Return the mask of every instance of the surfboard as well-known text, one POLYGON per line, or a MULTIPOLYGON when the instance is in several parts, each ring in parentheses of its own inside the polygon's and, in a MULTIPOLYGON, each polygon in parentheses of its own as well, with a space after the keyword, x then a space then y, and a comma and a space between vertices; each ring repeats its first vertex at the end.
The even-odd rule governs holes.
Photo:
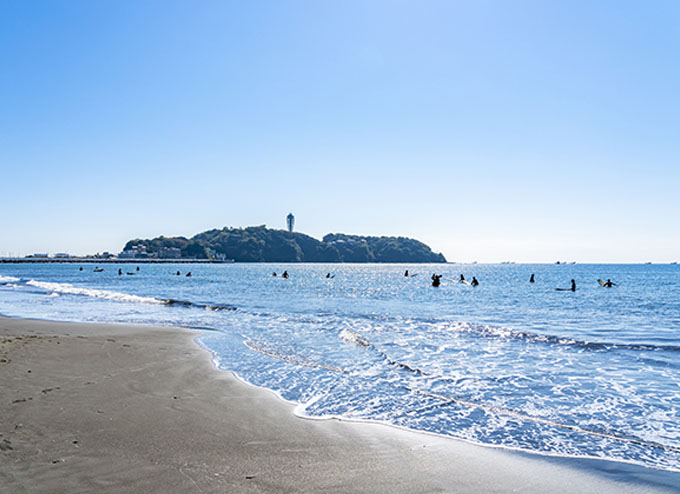
POLYGON ((461 280, 463 281, 459 281, 459 283, 464 284, 470 286, 472 286, 471 283, 466 280, 461 280))
POLYGON ((601 279, 599 279, 597 280, 600 285, 600 286, 604 287, 605 286, 605 282, 601 279))

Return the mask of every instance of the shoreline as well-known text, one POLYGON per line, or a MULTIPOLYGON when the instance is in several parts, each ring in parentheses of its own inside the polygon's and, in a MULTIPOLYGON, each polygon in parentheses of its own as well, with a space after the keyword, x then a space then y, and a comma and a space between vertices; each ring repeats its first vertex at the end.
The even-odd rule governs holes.
POLYGON ((231 373, 215 369, 210 352, 194 341, 198 333, 184 328, 59 322, 0 317, 0 381, 3 391, 0 403, 0 492, 90 491, 100 489, 115 492, 163 491, 167 492, 218 491, 263 492, 325 491, 342 492, 593 492, 679 492, 680 474, 606 460, 552 457, 478 445, 443 436, 407 430, 383 424, 330 419, 316 421, 295 416, 295 405, 280 399, 274 392, 247 383, 231 373))

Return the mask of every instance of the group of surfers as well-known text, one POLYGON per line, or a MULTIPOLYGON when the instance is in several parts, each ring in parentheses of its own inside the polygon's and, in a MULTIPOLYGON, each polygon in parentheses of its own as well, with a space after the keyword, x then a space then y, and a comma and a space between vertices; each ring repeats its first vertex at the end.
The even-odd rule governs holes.
MULTIPOLYGON (((129 275, 134 275, 137 273, 133 272, 129 272, 129 271, 124 273, 120 267, 118 270, 118 275, 120 276, 124 274, 129 275)), ((102 272, 106 271, 102 268, 97 267, 96 265, 93 271, 96 272, 102 272)), ((192 277, 192 276, 191 272, 188 272, 184 275, 187 277, 192 277)), ((176 276, 180 276, 181 272, 178 270, 175 274, 176 276)), ((138 265, 136 268, 136 272, 140 272, 140 268, 138 265)), ((79 267, 79 271, 83 271, 83 267, 79 267)))
MULTIPOLYGON (((478 286, 479 284, 478 280, 473 276, 470 282, 466 281, 463 274, 461 274, 458 282, 464 284, 472 286, 478 286)), ((432 287, 439 287, 441 284, 441 279, 444 275, 432 274, 432 287)), ((569 288, 556 288, 557 291, 567 291, 576 292, 576 284, 574 279, 571 279, 571 284, 569 288)), ((617 285, 609 279, 605 282, 599 278, 598 281, 602 287, 612 287, 617 285)), ((529 279, 529 283, 535 283, 535 274, 532 273, 529 279)), ((409 276, 408 269, 405 273, 405 276, 409 276)))
MULTIPOLYGON (((465 280, 464 274, 460 274, 458 283, 464 284, 475 287, 479 285, 479 282, 474 275, 470 281, 465 280)), ((433 287, 440 287, 443 275, 433 273, 431 277, 433 287)), ((614 283, 608 278, 606 282, 598 278, 598 281, 602 287, 612 287, 617 285, 614 283)), ((576 284, 574 279, 571 279, 571 284, 570 288, 556 288, 557 291, 576 291, 576 284)), ((290 278, 286 269, 281 276, 284 280, 290 278)), ((531 273, 529 280, 530 283, 535 283, 535 274, 531 273)), ((407 269, 404 274, 405 277, 412 277, 417 275, 415 274, 410 274, 407 269)), ((105 270, 96 266, 93 272, 102 272, 105 270)), ((335 275, 328 272, 326 278, 330 279, 335 277, 335 275)), ((123 274, 122 269, 118 268, 118 274, 119 276, 123 274)), ((192 276, 191 272, 187 272, 184 276, 189 277, 192 276)), ((182 273, 178 271, 174 274, 179 277, 182 273)), ((134 275, 134 272, 126 272, 127 275, 134 275)), ((139 272, 140 270, 139 266, 137 266, 135 271, 139 272)), ((274 277, 278 276, 276 272, 272 272, 274 277)), ((79 271, 83 271, 82 266, 79 271)))
MULTIPOLYGON (((468 282, 462 273, 459 278, 458 283, 465 284, 471 286, 479 286, 479 281, 473 276, 471 281, 468 282)), ((433 287, 439 287, 441 284, 441 280, 444 275, 432 274, 431 278, 433 287)), ((409 276, 407 270, 405 276, 409 276)))

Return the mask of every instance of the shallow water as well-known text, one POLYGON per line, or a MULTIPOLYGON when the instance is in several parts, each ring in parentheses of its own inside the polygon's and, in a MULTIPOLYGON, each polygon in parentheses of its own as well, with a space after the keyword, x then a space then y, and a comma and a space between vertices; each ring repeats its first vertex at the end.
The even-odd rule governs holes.
POLYGON ((490 445, 561 456, 597 457, 680 472, 680 267, 676 265, 315 265, 303 264, 141 265, 138 273, 132 265, 106 265, 103 273, 94 273, 92 265, 62 264, 0 265, 0 313, 11 316, 80 321, 142 323, 202 328, 200 342, 213 353, 216 366, 234 372, 250 383, 272 389, 286 399, 299 403, 300 414, 316 417, 340 416, 360 420, 380 421, 490 445), (429 278, 433 271, 444 275, 441 288, 431 288, 429 278), (478 288, 457 283, 460 274, 480 280, 478 288), (576 279, 577 292, 554 290, 568 285, 571 278, 576 279), (604 289, 596 281, 610 278, 619 285, 604 289), (271 275, 286 269, 292 276, 287 280, 271 275), (118 267, 136 274, 117 276, 118 267), (191 270, 192 278, 172 274, 191 270), (417 276, 405 278, 406 269, 417 276), (534 272, 536 283, 527 282, 534 272))

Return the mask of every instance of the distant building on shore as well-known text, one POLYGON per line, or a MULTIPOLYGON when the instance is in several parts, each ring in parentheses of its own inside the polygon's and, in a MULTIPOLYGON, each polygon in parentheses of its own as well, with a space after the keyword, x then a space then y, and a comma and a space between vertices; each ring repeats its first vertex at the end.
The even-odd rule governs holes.
POLYGON ((146 247, 142 244, 137 244, 128 249, 123 251, 119 255, 118 253, 118 258, 122 259, 143 258, 147 258, 149 257, 146 251, 146 247))
POLYGON ((174 247, 161 247, 158 252, 156 257, 164 259, 177 259, 181 258, 181 249, 174 247))
POLYGON ((293 232, 295 219, 293 214, 291 213, 289 213, 287 217, 287 228, 289 232, 293 232))

